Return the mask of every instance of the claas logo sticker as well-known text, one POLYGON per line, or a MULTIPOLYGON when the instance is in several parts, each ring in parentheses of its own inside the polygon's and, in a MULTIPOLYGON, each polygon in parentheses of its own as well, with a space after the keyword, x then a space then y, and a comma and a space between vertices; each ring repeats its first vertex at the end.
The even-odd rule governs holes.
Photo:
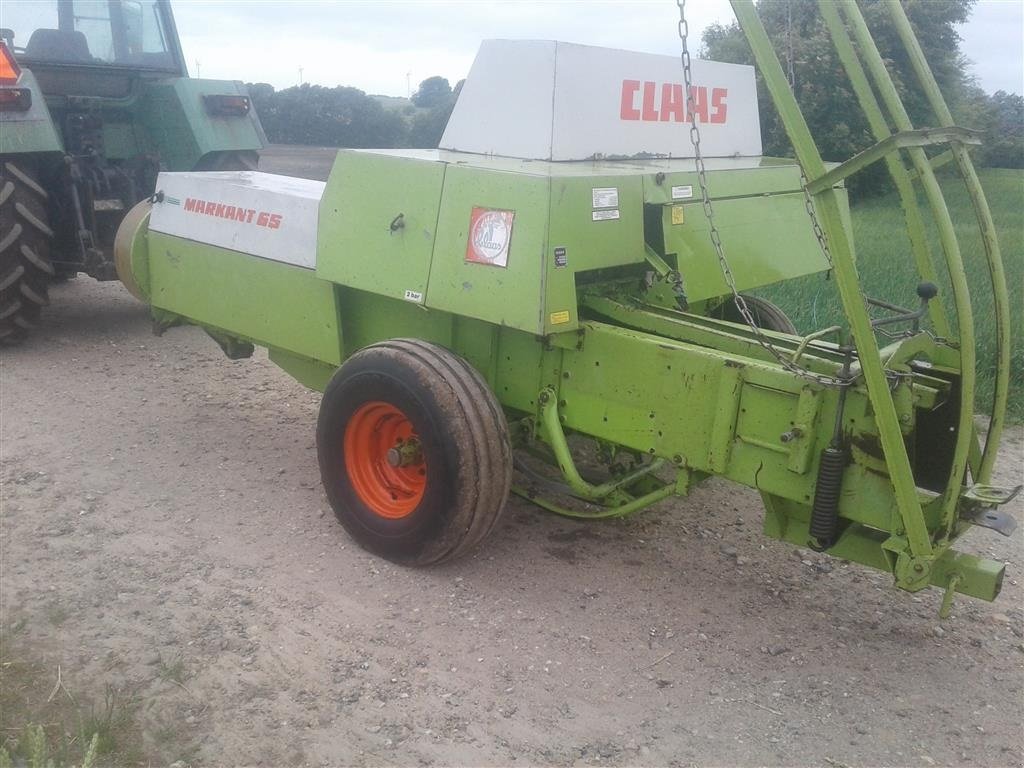
POLYGON ((465 262, 470 263, 478 263, 507 268, 509 250, 513 227, 514 211, 489 209, 474 207, 471 214, 465 262))

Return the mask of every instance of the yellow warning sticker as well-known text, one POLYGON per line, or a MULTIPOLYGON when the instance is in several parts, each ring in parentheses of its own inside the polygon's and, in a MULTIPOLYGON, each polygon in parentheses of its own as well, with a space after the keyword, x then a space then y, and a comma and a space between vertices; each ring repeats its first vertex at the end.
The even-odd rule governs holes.
POLYGON ((550 324, 553 325, 568 323, 570 320, 570 313, 567 309, 562 311, 554 312, 550 314, 550 324))
POLYGON ((674 225, 680 225, 684 223, 684 208, 680 205, 671 206, 671 223, 674 225))

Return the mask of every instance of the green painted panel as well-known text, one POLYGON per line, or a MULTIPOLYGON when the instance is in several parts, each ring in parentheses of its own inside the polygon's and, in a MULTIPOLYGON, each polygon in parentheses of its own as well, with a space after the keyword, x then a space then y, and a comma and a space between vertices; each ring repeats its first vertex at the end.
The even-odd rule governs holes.
MULTIPOLYGON (((596 176, 637 176, 694 172, 694 159, 640 158, 570 162, 520 159, 495 155, 483 155, 436 149, 369 149, 359 151, 367 154, 382 155, 455 164, 469 168, 552 178, 566 178, 596 176)), ((783 167, 793 170, 796 162, 791 158, 753 157, 729 157, 725 158, 705 158, 705 165, 709 174, 727 171, 744 171, 783 167)), ((752 184, 743 195, 755 191, 752 184)), ((742 178, 742 173, 735 178, 742 178)))
MULTIPOLYGON (((582 347, 544 352, 545 358, 561 354, 558 372, 551 377, 546 361, 502 341, 501 354, 514 350, 516 357, 501 363, 496 392, 505 407, 529 410, 540 386, 556 386, 564 427, 670 461, 679 455, 689 468, 719 474, 744 485, 807 505, 812 501, 820 452, 815 451, 807 471, 798 474, 789 468, 790 446, 782 441, 782 434, 792 428, 798 416, 804 382, 770 364, 740 359, 709 349, 670 341, 665 338, 587 322, 582 347), (732 408, 733 416, 722 422, 719 415, 732 408)), ((853 461, 847 468, 840 500, 840 515, 885 530, 894 526, 895 499, 884 461, 875 466, 869 458, 854 452, 853 461)), ((869 403, 865 393, 855 388, 848 393, 845 412, 852 434, 870 428, 869 403)), ((822 392, 821 416, 813 426, 818 447, 829 442, 837 404, 835 391, 822 392)))
POLYGON ((30 90, 32 95, 32 104, 26 112, 0 111, 0 154, 16 154, 32 152, 63 152, 63 142, 56 129, 45 99, 33 73, 28 70, 23 70, 16 85, 30 90))
POLYGON ((163 80, 144 81, 144 89, 139 105, 139 118, 159 149, 162 161, 168 171, 184 171, 193 169, 202 156, 212 151, 243 150, 257 150, 264 146, 264 135, 254 112, 244 117, 219 117, 208 114, 201 99, 205 94, 228 94, 249 95, 242 82, 183 78, 163 80))
POLYGON ((552 358, 560 359, 561 353, 557 350, 546 352, 534 336, 509 329, 502 329, 498 342, 495 366, 496 376, 494 391, 505 408, 527 414, 535 412, 538 393, 546 386, 557 386, 557 377, 544 373, 551 368, 545 365, 552 358))
POLYGON ((323 278, 347 286, 421 304, 426 291, 446 164, 344 151, 338 154, 321 201, 318 234, 317 275, 323 278))
POLYGON ((338 366, 298 355, 271 346, 268 350, 268 358, 303 385, 315 391, 323 392, 338 366))
MULTIPOLYGON (((828 264, 814 236, 802 192, 721 200, 714 203, 715 219, 721 234, 724 250, 739 290, 746 290, 771 284, 779 281, 828 269, 828 264)), ((678 267, 683 276, 686 293, 691 302, 728 294, 730 290, 724 278, 708 232, 707 223, 699 199, 681 205, 683 223, 673 223, 673 205, 663 205, 662 220, 666 253, 678 253, 678 267)))
POLYGON ((549 183, 548 179, 508 173, 498 173, 452 165, 446 171, 434 252, 426 294, 426 306, 535 333, 544 333, 544 266, 549 203, 549 183), (514 212, 507 268, 485 264, 465 262, 472 212, 475 207, 514 212))
POLYGON ((714 351, 684 346, 656 336, 628 331, 597 323, 585 323, 583 349, 563 352, 563 374, 569 375, 560 382, 559 396, 566 404, 559 410, 566 420, 566 425, 646 453, 671 458, 677 454, 683 456, 691 467, 703 469, 708 466, 709 443, 719 403, 719 381, 723 373, 724 357, 714 351))
POLYGON ((115 159, 135 158, 137 155, 153 150, 144 131, 140 130, 136 123, 105 120, 102 128, 105 153, 108 158, 115 159))
POLYGON ((148 236, 151 303, 155 307, 173 312, 201 324, 213 326, 266 346, 277 347, 299 355, 334 364, 341 362, 340 332, 333 285, 317 278, 307 270, 150 231, 148 236))
POLYGON ((545 256, 545 292, 544 333, 572 330, 577 327, 578 317, 575 273, 583 271, 644 262, 644 218, 642 177, 596 175, 588 177, 552 177, 548 246, 545 256), (595 190, 615 190, 614 196, 599 193, 609 204, 613 199, 617 204, 594 209, 595 190), (618 217, 607 219, 613 213, 618 217))
POLYGON ((338 304, 344 336, 344 353, 346 357, 371 344, 391 338, 416 338, 450 346, 453 319, 450 314, 440 311, 429 310, 423 306, 354 289, 337 286, 338 304))
MULTIPOLYGON (((724 198, 798 191, 801 187, 799 167, 789 160, 790 165, 768 165, 752 168, 737 168, 709 169, 707 179, 709 195, 713 200, 724 198)), ((644 176, 644 200, 649 203, 674 203, 700 199, 700 191, 697 174, 690 160, 688 168, 644 176), (688 191, 678 187, 690 187, 688 191), (672 188, 677 187, 675 195, 672 188)))

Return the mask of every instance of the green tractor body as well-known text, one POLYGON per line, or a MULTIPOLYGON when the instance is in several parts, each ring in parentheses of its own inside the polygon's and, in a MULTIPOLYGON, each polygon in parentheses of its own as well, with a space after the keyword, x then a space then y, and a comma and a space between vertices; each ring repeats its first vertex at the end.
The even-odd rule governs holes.
POLYGON ((113 279, 112 245, 119 223, 131 207, 152 194, 159 172, 201 169, 254 168, 265 140, 244 86, 239 82, 191 79, 187 75, 170 7, 166 0, 8 0, 0 10, 0 296, 0 337, 8 342, 21 340, 47 301, 47 283, 83 272, 102 280, 113 279))
MULTIPOLYGON (((316 439, 325 492, 344 527, 367 549, 404 564, 431 564, 466 553, 493 529, 510 490, 554 512, 583 519, 628 515, 718 475, 757 490, 764 500, 766 535, 889 572, 906 591, 936 586, 953 593, 993 600, 1000 590, 1005 564, 956 551, 952 544, 975 524, 1007 532, 1013 524, 996 510, 1015 492, 987 485, 1005 407, 1005 391, 997 392, 985 443, 973 426, 974 343, 955 241, 943 243, 957 310, 956 336, 936 295, 932 257, 921 258, 920 306, 907 308, 860 294, 843 179, 869 162, 906 151, 928 190, 935 179, 919 147, 945 141, 958 153, 974 138, 961 129, 902 130, 847 163, 826 167, 808 136, 750 2, 733 0, 797 150, 797 159, 761 158, 752 69, 696 62, 680 73, 678 59, 537 42, 488 41, 480 51, 438 150, 340 151, 326 184, 261 174, 162 173, 153 203, 138 206, 122 226, 116 257, 120 276, 133 293, 150 303, 158 331, 185 323, 202 326, 232 359, 251 355, 255 344, 300 382, 324 393, 316 439), (849 323, 800 336, 779 311, 745 292, 799 276, 832 273, 849 323)), ((990 257, 996 311, 1006 311, 997 245, 990 257)), ((964 154, 962 168, 977 197, 982 229, 986 210, 964 154)), ((856 4, 842 2, 847 25, 857 28, 856 4)), ((949 215, 936 199, 932 210, 941 227, 949 215)), ((1006 366, 1007 339, 1000 338, 1000 365, 1006 366)))

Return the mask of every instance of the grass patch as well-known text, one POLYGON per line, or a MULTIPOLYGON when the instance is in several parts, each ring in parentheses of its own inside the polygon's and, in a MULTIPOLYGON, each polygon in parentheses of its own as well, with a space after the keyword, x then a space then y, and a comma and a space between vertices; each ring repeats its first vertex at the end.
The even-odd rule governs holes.
POLYGON ((139 765, 147 762, 142 746, 142 734, 136 718, 141 702, 134 691, 107 685, 99 692, 71 690, 66 670, 43 663, 29 641, 22 637, 22 624, 0 633, 0 766, 7 764, 60 768, 64 766, 105 765, 139 765))
POLYGON ((179 685, 183 685, 186 670, 184 662, 180 655, 169 661, 164 660, 161 655, 158 665, 158 677, 163 681, 179 685))
MULTIPOLYGON (((894 193, 857 204, 851 209, 858 265, 864 293, 907 307, 918 306, 915 291, 917 280, 898 196, 894 193)), ((996 226, 1003 259, 1010 300, 1011 365, 1008 416, 1011 421, 1024 423, 1024 292, 1024 170, 984 169, 979 173, 996 226)), ((972 301, 977 343, 977 410, 987 412, 992 397, 995 375, 995 322, 984 250, 967 190, 959 178, 945 173, 940 180, 960 244, 972 301)), ((758 292, 783 307, 800 331, 805 333, 834 324, 846 325, 834 281, 817 276, 809 276, 765 289, 758 292)), ((940 285, 940 296, 949 317, 953 318, 952 293, 947 281, 940 285)), ((933 258, 942 260, 937 232, 932 226, 928 234, 933 258)), ((922 200, 922 209, 928 218, 926 203, 922 200)))

